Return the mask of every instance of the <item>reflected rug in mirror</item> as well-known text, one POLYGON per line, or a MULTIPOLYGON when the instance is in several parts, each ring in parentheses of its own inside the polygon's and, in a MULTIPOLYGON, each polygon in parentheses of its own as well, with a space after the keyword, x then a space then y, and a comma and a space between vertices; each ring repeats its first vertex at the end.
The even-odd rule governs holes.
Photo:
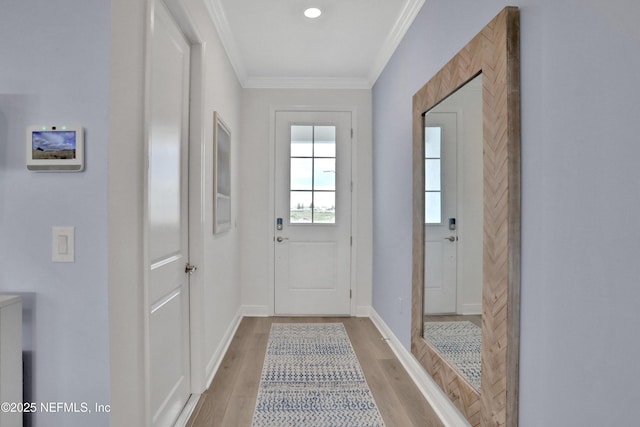
POLYGON ((384 425, 353 348, 342 323, 274 323, 271 328, 252 425, 254 427, 303 427, 307 426, 376 427, 384 425))
POLYGON ((479 393, 481 381, 481 328, 469 321, 450 321, 446 322, 424 322, 424 338, 453 366, 461 373, 474 388, 479 393))

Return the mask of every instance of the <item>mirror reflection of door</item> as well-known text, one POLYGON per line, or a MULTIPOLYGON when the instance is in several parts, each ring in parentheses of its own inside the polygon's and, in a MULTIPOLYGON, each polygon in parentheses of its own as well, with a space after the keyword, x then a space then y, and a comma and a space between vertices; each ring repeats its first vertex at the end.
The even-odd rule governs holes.
POLYGON ((457 289, 457 243, 458 239, 456 222, 457 218, 457 131, 456 126, 457 120, 455 112, 430 112, 425 117, 425 287, 424 300, 425 314, 456 313, 457 289))
POLYGON ((483 228, 483 164, 482 141, 482 82, 480 74, 425 115, 425 294, 424 309, 425 315, 445 314, 462 315, 482 315, 482 250, 483 228))
POLYGON ((455 366, 476 390, 480 390, 482 289, 483 221, 483 182, 482 87, 480 75, 424 115, 425 145, 425 239, 424 338, 446 359, 455 366))

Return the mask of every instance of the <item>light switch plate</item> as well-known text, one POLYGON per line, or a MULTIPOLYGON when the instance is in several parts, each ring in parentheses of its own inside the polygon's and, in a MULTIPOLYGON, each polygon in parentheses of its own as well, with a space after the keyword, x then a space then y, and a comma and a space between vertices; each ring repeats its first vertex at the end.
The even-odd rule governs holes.
POLYGON ((75 231, 74 227, 52 227, 52 262, 75 262, 74 245, 74 238, 75 231))

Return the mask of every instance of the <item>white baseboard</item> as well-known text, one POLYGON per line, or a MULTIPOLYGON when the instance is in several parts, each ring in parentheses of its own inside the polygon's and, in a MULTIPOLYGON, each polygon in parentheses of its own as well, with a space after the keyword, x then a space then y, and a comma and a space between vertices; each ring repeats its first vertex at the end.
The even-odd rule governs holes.
POLYGON ((186 427, 187 424, 192 414, 196 407, 201 396, 200 392, 196 394, 192 394, 189 398, 173 427, 186 427))
POLYGON ((481 315, 482 313, 482 304, 480 303, 478 304, 463 304, 462 307, 461 314, 466 315, 481 315))
MULTIPOLYGON (((273 315, 269 311, 269 307, 265 305, 243 305, 241 308, 243 317, 269 317, 273 315)), ((354 315, 356 317, 370 317, 371 306, 367 305, 365 306, 357 306, 356 311, 354 315)))
POLYGON ((372 310, 371 306, 367 305, 368 306, 356 306, 356 310, 355 317, 370 317, 371 311, 372 310))
MULTIPOLYGON (((208 389, 225 355, 239 325, 242 318, 242 308, 236 314, 225 332, 221 342, 208 363, 206 369, 207 377, 206 388, 208 389)), ((187 425, 188 421, 196 407, 201 395, 200 393, 193 393, 189 398, 179 417, 175 422, 174 427, 184 427, 187 425)))
POLYGON ((370 317, 372 321, 387 342, 414 382, 431 406, 435 413, 439 416, 442 423, 447 427, 452 427, 471 426, 455 406, 414 357, 402 344, 373 307, 370 310, 370 317))
POLYGON ((242 318, 243 318, 242 307, 241 307, 236 314, 226 331, 221 341, 216 350, 207 364, 206 371, 207 377, 206 388, 208 389, 229 347, 242 318))
POLYGON ((269 307, 265 305, 244 305, 241 307, 242 311, 242 315, 245 317, 268 317, 272 315, 269 312, 269 307))

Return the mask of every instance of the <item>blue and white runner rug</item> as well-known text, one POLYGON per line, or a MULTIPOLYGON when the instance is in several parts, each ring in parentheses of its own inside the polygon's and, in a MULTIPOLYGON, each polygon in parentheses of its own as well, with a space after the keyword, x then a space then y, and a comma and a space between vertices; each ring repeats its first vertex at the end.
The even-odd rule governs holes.
POLYGON ((438 352, 456 368, 478 392, 480 391, 481 379, 481 357, 482 331, 480 327, 468 321, 451 321, 447 322, 424 322, 424 338, 436 348, 438 352))
POLYGON ((328 323, 296 324, 274 323, 271 328, 252 427, 366 427, 382 427, 384 424, 342 323, 328 323))

